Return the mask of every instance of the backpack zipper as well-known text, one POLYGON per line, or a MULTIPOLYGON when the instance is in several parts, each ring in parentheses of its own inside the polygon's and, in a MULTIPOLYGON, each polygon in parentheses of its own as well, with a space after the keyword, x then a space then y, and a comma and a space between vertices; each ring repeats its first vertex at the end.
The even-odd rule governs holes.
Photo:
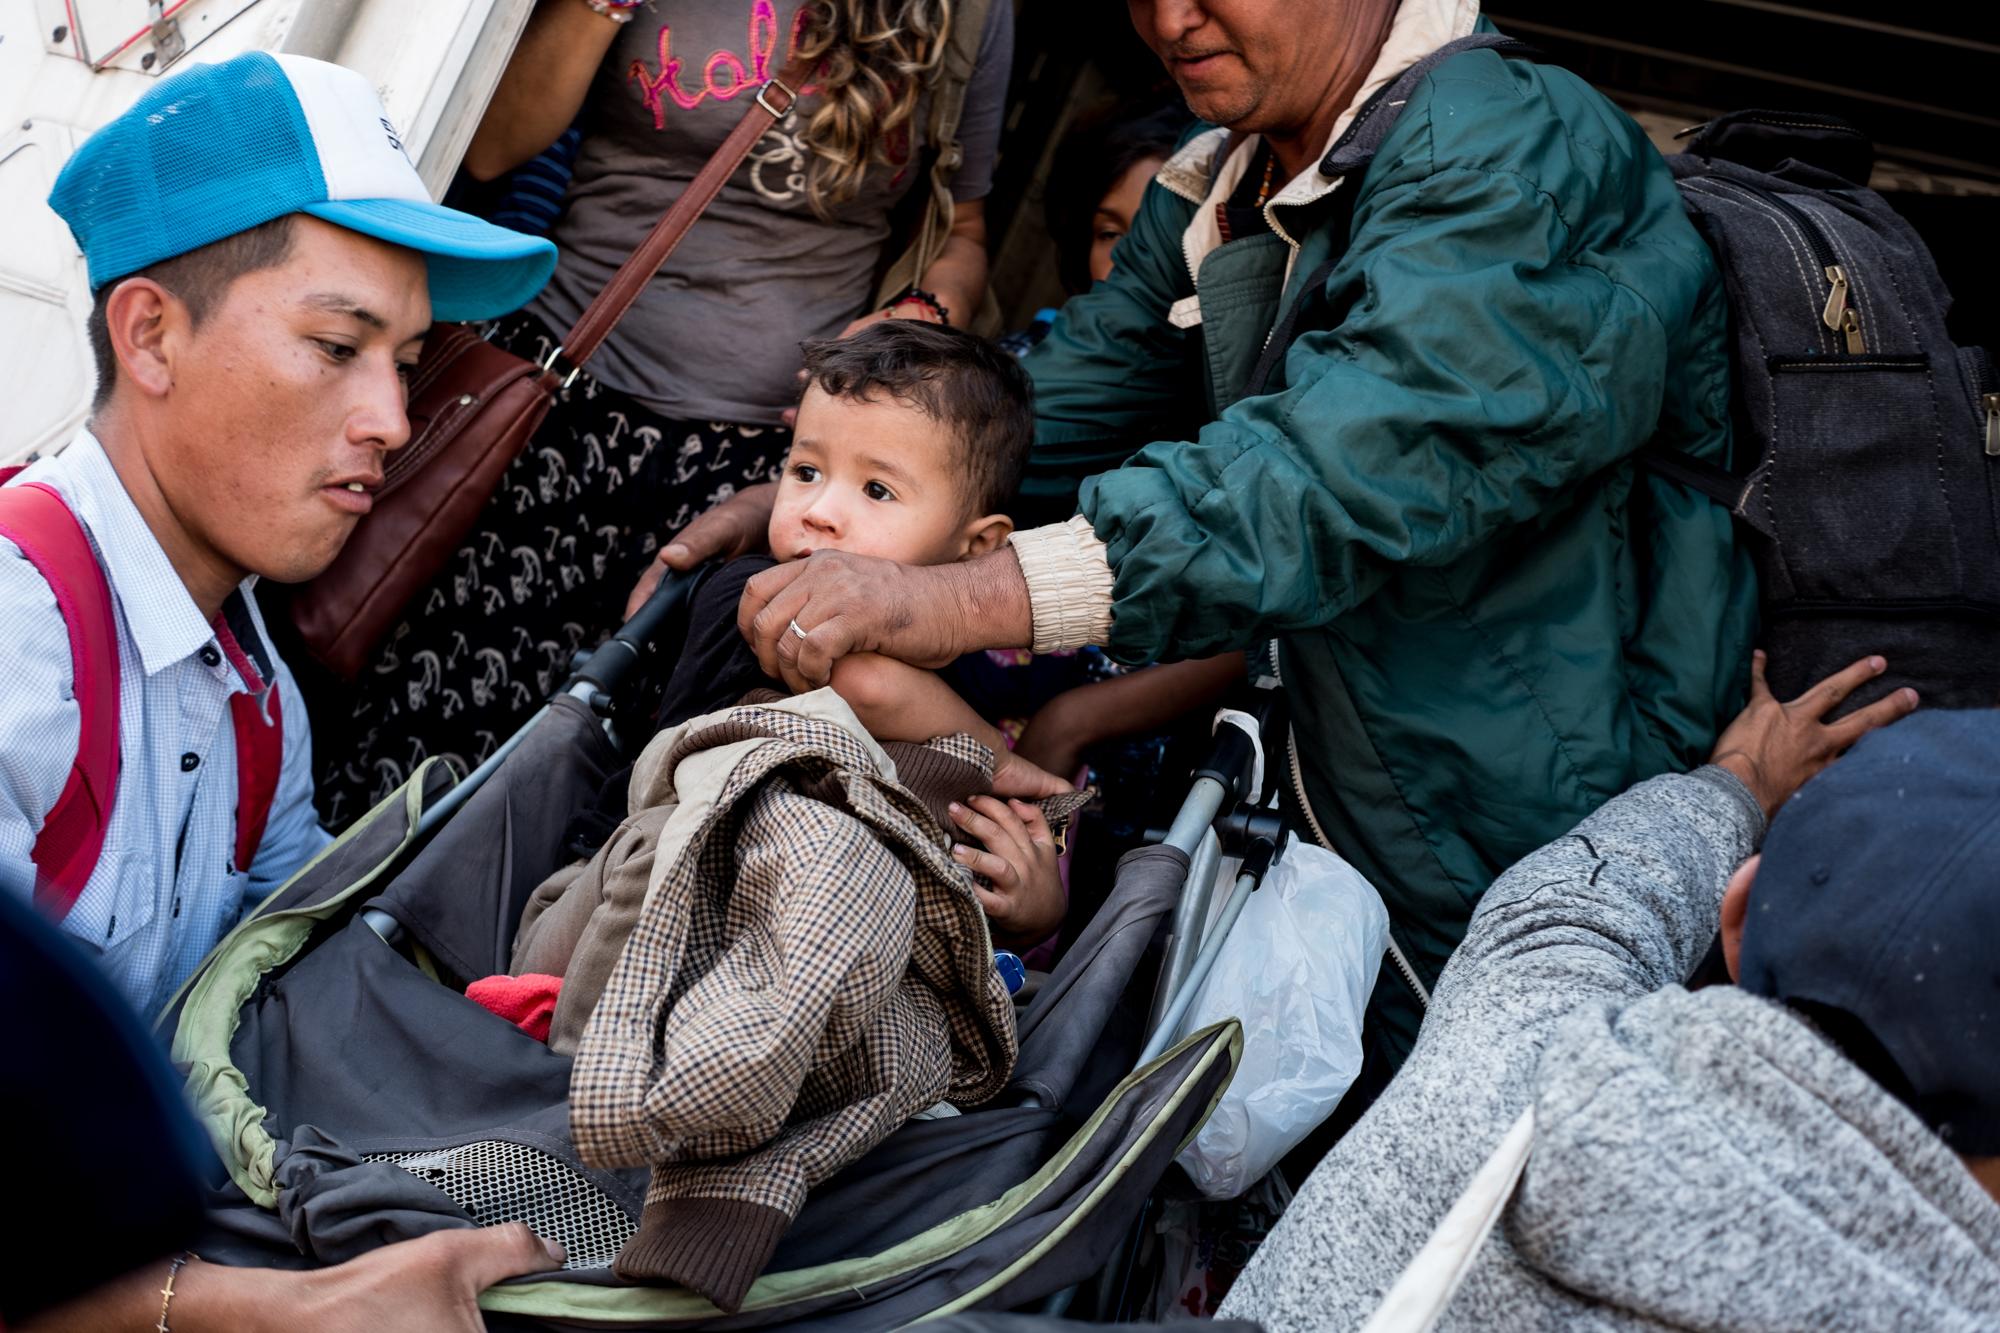
POLYGON ((1844 342, 1845 351, 1851 355, 1864 355, 1867 349, 1861 329, 1858 309, 1850 303, 1850 280, 1829 238, 1809 214, 1776 192, 1734 181, 1710 178, 1700 184, 1731 187, 1766 204, 1789 221, 1804 240, 1829 285, 1828 294, 1821 308, 1821 323, 1844 342))
POLYGON ((1866 346, 1861 332, 1858 311, 1849 301, 1850 290, 1848 277, 1830 240, 1805 211, 1774 191, 1758 191, 1795 223, 1805 237, 1830 285, 1829 294, 1821 313, 1822 323, 1831 331, 1844 338, 1845 348, 1849 355, 1865 354, 1866 346))
MULTIPOLYGON (((1311 836, 1316 844, 1327 850, 1334 850, 1307 796, 1295 729, 1287 722, 1286 755, 1293 793, 1307 821, 1311 836)), ((1386 933, 1388 955, 1403 980, 1415 995, 1421 1009, 1427 1010, 1430 1000, 1429 993, 1397 941, 1392 926, 1386 933)), ((1284 685, 1277 641, 1273 640, 1269 646, 1269 661, 1272 675, 1282 689, 1284 685)))

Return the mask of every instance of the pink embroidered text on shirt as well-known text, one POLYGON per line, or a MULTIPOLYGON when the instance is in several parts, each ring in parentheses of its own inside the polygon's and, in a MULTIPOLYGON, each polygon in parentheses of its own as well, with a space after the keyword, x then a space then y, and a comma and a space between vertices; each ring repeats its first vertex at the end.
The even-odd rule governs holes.
MULTIPOLYGON (((746 91, 754 93, 762 88, 772 76, 772 57, 777 49, 779 26, 774 0, 754 0, 748 22, 749 65, 725 48, 714 51, 703 64, 701 88, 689 93, 679 82, 684 63, 672 54, 671 24, 660 25, 657 41, 658 69, 650 69, 644 60, 633 60, 627 78, 639 86, 645 106, 652 113, 656 130, 665 128, 667 97, 684 110, 692 110, 709 97, 728 102, 746 91), (718 83, 717 72, 726 71, 726 82, 718 83)), ((793 22, 787 54, 794 52, 807 14, 802 5, 793 22)), ((810 85, 797 90, 801 97, 817 90, 810 85)))

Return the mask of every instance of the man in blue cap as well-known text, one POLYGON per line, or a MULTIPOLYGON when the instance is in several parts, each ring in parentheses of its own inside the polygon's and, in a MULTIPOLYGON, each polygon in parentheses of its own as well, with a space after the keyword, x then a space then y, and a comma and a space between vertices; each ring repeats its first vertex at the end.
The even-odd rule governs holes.
POLYGON ((50 197, 86 256, 95 301, 88 321, 99 381, 91 421, 61 453, 27 468, 0 495, 0 890, 28 895, 94 954, 129 1001, 150 1014, 165 1002, 245 908, 287 878, 326 843, 311 808, 309 730, 294 682, 271 648, 252 590, 256 577, 301 581, 325 569, 371 504, 388 453, 408 440, 404 382, 433 319, 479 319, 513 310, 542 286, 555 260, 552 246, 433 204, 369 82, 350 69, 297 57, 255 53, 168 77, 87 141, 64 168, 50 197))
MULTIPOLYGON (((371 504, 387 454, 409 438, 403 379, 433 319, 479 319, 512 311, 542 286, 554 263, 554 247, 437 206, 426 193, 372 87, 357 73, 318 61, 257 53, 169 77, 84 143, 50 195, 86 256, 95 300, 88 325, 100 379, 91 421, 67 447, 0 487, 0 891, 33 899, 145 1015, 156 1011, 242 911, 326 844, 312 814, 307 720, 290 676, 271 648, 251 590, 257 577, 304 580, 325 569, 371 504)), ((519 1225, 438 1233, 314 1273, 222 1269, 184 1254, 163 1257, 43 1317, 53 1328, 482 1328, 476 1292, 505 1276, 559 1267, 562 1252, 519 1225)), ((78 1087, 50 1068, 22 1091, 56 1119, 78 1087)), ((50 1024, 75 1018, 60 995, 50 1024)))
POLYGON ((1885 666, 1870 658, 1786 705, 1764 689, 1760 655, 1751 706, 1722 736, 1709 767, 1640 784, 1510 871, 1481 900, 1465 943, 1445 969, 1412 1057, 1394 1082, 1306 1182, 1222 1308, 1271 1329, 1377 1328, 1996 1330, 2000 1320, 2000 711, 1924 713, 1859 739, 1916 706, 1907 689, 1830 724, 1821 719, 1885 666), (1718 920, 1732 985, 1681 985, 1715 936, 1718 920))

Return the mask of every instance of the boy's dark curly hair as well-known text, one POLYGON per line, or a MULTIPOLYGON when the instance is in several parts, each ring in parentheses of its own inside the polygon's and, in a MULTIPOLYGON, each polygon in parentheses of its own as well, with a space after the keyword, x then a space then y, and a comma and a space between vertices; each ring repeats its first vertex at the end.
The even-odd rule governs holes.
POLYGON ((807 342, 802 348, 808 383, 835 397, 871 402, 878 392, 916 408, 955 437, 963 469, 965 497, 973 515, 1003 513, 1016 497, 1033 439, 1032 387, 1017 359, 986 339, 943 325, 914 320, 882 320, 846 338, 807 342))

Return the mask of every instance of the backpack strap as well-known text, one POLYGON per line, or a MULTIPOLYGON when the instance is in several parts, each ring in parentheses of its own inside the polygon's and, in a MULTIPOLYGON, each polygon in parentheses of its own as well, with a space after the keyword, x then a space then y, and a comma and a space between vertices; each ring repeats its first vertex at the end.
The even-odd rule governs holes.
POLYGON ((1475 33, 1444 44, 1416 62, 1372 96, 1321 161, 1319 172, 1329 177, 1342 177, 1366 170, 1393 129, 1416 86, 1447 60, 1466 51, 1491 50, 1505 57, 1546 63, 1548 56, 1533 45, 1496 33, 1475 33))
MULTIPOLYGON (((5 486, 22 468, 0 469, 0 534, 15 544, 51 587, 68 631, 72 653, 73 693, 79 708, 79 745, 68 782, 44 820, 31 856, 37 868, 35 904, 49 919, 60 920, 74 907, 100 857, 112 814, 121 763, 118 642, 111 590, 82 526, 59 493, 41 483, 5 486)), ((281 704, 268 660, 262 667, 242 645, 232 621, 254 640, 254 627, 240 598, 234 598, 214 624, 219 642, 247 688, 229 698, 237 764, 235 868, 248 870, 262 841, 282 769, 283 727, 281 704)))
POLYGON ((1533 1150, 1537 1130, 1533 1105, 1524 1109, 1428 1239, 1396 1281, 1360 1333, 1429 1333, 1443 1317, 1514 1194, 1533 1150))
MULTIPOLYGON (((79 710, 79 744, 68 781, 43 823, 31 855, 37 869, 34 897, 38 908, 57 921, 69 913, 99 860, 112 812, 120 769, 119 665, 117 632, 110 589, 83 527, 58 492, 43 484, 0 487, 0 535, 13 542, 49 584, 67 626, 72 656, 73 694, 79 710)), ((20 469, 0 473, 0 483, 12 478, 20 469)))
POLYGON ((1637 457, 1645 469, 1662 478, 1680 485, 1719 504, 1744 525, 1768 538, 1776 536, 1768 517, 1754 509, 1750 502, 1758 480, 1757 475, 1741 476, 1718 465, 1677 450, 1656 444, 1647 444, 1637 457))
MULTIPOLYGON (((878 285, 875 305, 879 307, 907 288, 921 284, 923 274, 940 255, 951 232, 955 210, 951 187, 965 155, 958 131, 988 15, 995 0, 960 0, 953 10, 937 81, 930 90, 926 153, 930 167, 918 188, 927 194, 911 225, 909 245, 887 269, 878 285)), ((968 329, 986 311, 956 312, 968 329)))
POLYGON ((244 637, 256 642, 256 632, 241 597, 234 595, 215 624, 219 644, 246 686, 246 691, 233 694, 229 699, 237 762, 237 810, 233 867, 246 872, 254 860, 273 806, 283 761, 283 723, 280 696, 275 686, 275 673, 267 662, 261 670, 235 631, 241 627, 244 637))
MULTIPOLYGON (((1349 228, 1360 181, 1398 120, 1417 85, 1448 59, 1466 51, 1491 50, 1504 57, 1546 62, 1547 56, 1533 45, 1495 33, 1476 33, 1448 43, 1419 60, 1370 97, 1318 165, 1322 175, 1347 181, 1337 193, 1335 212, 1326 224, 1344 231, 1349 228)), ((1332 255, 1308 276, 1289 309, 1282 315, 1246 384, 1250 393, 1270 393, 1272 376, 1284 359, 1303 311, 1322 296, 1325 283, 1349 249, 1344 236, 1332 255)))

